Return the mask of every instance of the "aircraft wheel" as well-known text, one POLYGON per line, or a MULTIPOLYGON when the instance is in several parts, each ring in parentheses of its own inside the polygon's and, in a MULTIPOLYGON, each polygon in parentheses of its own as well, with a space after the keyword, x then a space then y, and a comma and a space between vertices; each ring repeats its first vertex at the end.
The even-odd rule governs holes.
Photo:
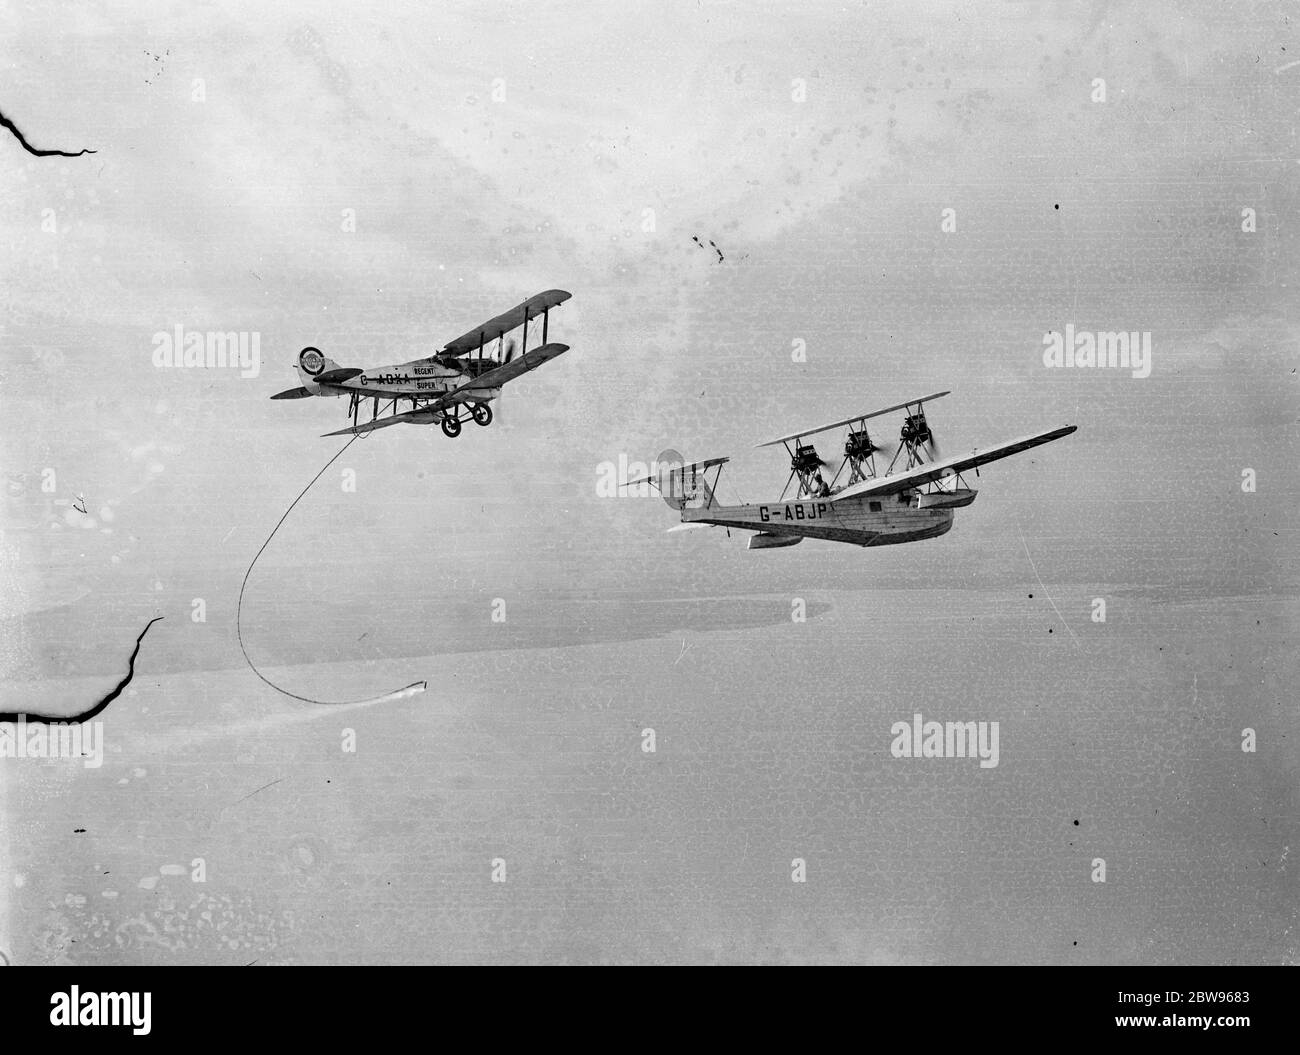
POLYGON ((493 414, 489 405, 485 403, 474 405, 472 409, 473 420, 479 425, 485 427, 489 425, 493 419, 493 414))
POLYGON ((461 423, 457 418, 449 416, 444 416, 441 423, 442 430, 447 437, 454 438, 460 434, 461 430, 461 423))

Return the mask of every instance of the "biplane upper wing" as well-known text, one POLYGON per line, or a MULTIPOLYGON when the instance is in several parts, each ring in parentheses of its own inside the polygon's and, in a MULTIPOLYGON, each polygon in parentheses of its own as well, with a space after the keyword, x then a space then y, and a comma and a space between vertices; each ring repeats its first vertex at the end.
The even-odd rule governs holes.
POLYGON ((900 473, 866 480, 845 489, 832 497, 831 502, 838 502, 850 498, 890 494, 916 487, 1032 448, 1063 437, 1076 431, 1077 426, 1071 425, 1012 440, 984 450, 976 450, 966 455, 952 457, 921 465, 900 473))
POLYGON ((949 394, 948 390, 866 413, 854 415, 828 424, 824 424, 762 443, 756 444, 756 448, 781 444, 876 417, 909 407, 923 404, 949 394))
POLYGON ((534 318, 570 299, 571 295, 568 291, 553 289, 537 295, 475 328, 444 346, 441 354, 453 356, 465 355, 517 328, 534 318))

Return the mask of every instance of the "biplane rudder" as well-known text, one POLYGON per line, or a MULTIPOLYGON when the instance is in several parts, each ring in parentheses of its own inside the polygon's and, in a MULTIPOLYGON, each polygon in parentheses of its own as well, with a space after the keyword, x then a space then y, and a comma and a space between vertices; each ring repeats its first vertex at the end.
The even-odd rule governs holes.
POLYGON ((313 347, 305 347, 300 352, 295 364, 295 368, 304 388, 313 395, 321 394, 321 386, 315 379, 324 373, 340 369, 339 364, 326 357, 317 349, 313 347))
MULTIPOLYGON (((649 475, 624 483, 619 487, 630 487, 648 484, 652 490, 657 492, 668 506, 680 512, 682 521, 694 519, 686 514, 688 510, 704 511, 717 505, 713 488, 706 479, 705 472, 716 467, 718 471, 730 459, 722 458, 684 464, 680 455, 671 450, 663 452, 652 464, 649 475)), ((718 481, 715 474, 714 485, 718 481)))
POLYGON ((675 467, 661 466, 660 487, 661 493, 666 503, 682 513, 682 519, 687 521, 686 510, 703 510, 716 505, 714 492, 702 472, 698 471, 695 466, 675 467))

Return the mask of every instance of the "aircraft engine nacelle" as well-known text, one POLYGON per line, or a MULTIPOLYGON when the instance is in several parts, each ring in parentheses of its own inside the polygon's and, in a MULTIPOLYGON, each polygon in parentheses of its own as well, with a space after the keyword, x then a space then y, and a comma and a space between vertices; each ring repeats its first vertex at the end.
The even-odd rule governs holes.
POLYGON ((751 536, 748 542, 748 550, 754 550, 790 547, 803 541, 803 536, 797 535, 786 535, 760 532, 751 536))

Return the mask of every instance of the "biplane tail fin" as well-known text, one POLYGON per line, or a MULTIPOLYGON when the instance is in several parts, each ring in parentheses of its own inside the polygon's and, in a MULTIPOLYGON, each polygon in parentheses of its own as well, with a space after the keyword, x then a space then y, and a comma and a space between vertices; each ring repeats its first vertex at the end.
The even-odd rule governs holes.
POLYGON ((705 476, 706 470, 725 463, 730 459, 724 458, 682 464, 678 456, 666 458, 662 455, 653 465, 651 475, 627 482, 626 487, 648 483, 655 488, 670 507, 679 510, 690 508, 708 508, 716 504, 714 492, 705 476))
POLYGON ((670 485, 664 492, 665 500, 676 509, 697 508, 709 508, 715 504, 714 492, 698 466, 686 466, 669 474, 670 485))
MULTIPOLYGON (((306 347, 301 350, 295 363, 295 368, 305 389, 313 395, 320 394, 322 381, 326 379, 321 375, 331 375, 341 370, 338 364, 326 357, 315 347, 306 347)), ((360 369, 353 372, 359 374, 360 369)))

